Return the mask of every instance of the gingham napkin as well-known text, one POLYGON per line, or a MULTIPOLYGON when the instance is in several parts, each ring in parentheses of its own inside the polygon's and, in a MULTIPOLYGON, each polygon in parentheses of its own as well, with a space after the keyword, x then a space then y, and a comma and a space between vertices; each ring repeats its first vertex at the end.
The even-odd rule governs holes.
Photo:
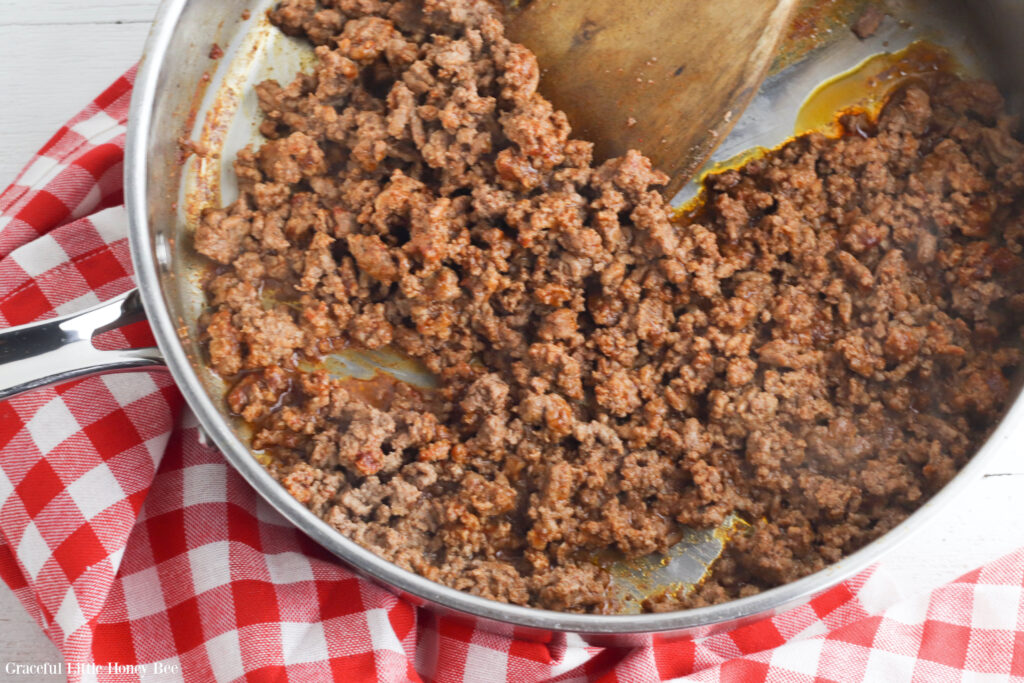
MULTIPOLYGON (((1024 550, 931 593, 893 605, 893 592, 879 575, 868 572, 787 613, 715 637, 673 642, 655 637, 647 648, 595 649, 570 636, 539 643, 491 633, 416 608, 355 575, 300 533, 261 500, 215 450, 199 443, 195 422, 165 372, 107 375, 33 392, 0 405, 0 575, 66 657, 62 669, 71 680, 362 681, 641 681, 676 678, 689 681, 851 681, 1024 680, 1024 550)), ((86 308, 133 287, 121 191, 123 143, 133 70, 57 133, 0 199, 0 328, 86 308)), ((145 325, 116 334, 108 343, 147 344, 145 325)))

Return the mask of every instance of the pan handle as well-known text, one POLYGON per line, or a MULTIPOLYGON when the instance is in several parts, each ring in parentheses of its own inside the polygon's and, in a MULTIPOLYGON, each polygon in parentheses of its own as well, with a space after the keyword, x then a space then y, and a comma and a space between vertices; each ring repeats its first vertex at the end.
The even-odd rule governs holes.
POLYGON ((99 350, 92 343, 97 334, 143 320, 145 316, 138 290, 132 290, 87 310, 41 322, 0 330, 0 401, 37 388, 99 373, 124 371, 164 366, 165 362, 158 348, 99 350))

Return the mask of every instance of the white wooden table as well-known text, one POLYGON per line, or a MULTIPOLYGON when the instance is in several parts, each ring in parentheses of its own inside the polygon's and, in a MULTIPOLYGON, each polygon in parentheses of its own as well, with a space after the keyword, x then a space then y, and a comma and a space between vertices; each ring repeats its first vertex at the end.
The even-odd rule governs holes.
MULTIPOLYGON (((0 109, 0 188, 10 183, 25 161, 67 120, 138 59, 159 0, 0 0, 0 89, 5 103, 0 109)), ((989 474, 955 504, 938 515, 927 528, 884 560, 884 567, 908 595, 935 587, 969 570, 1024 545, 1024 507, 1019 503, 1024 485, 1024 425, 1020 425, 1013 443, 988 468, 989 474)), ((38 663, 59 661, 58 651, 31 620, 8 589, 0 585, 0 680, 4 680, 3 667, 8 662, 38 663)))

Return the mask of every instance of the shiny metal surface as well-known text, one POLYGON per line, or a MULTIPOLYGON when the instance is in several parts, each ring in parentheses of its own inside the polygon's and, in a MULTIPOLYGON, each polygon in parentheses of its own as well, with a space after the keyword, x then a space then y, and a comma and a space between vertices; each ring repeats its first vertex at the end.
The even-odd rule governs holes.
MULTIPOLYGON (((447 588, 400 569, 340 535, 286 493, 248 452, 241 426, 228 418, 222 408, 222 384, 203 364, 196 321, 203 304, 200 277, 205 264, 191 248, 189 234, 202 207, 232 201, 233 189, 229 163, 237 149, 255 138, 256 109, 249 85, 269 76, 287 79, 308 60, 308 48, 269 29, 263 13, 273 2, 245 0, 166 0, 157 16, 135 87, 126 155, 126 200, 129 208, 131 245, 142 301, 167 364, 202 426, 239 472, 283 515, 357 570, 416 603, 495 631, 552 642, 581 642, 620 646, 644 644, 657 634, 660 640, 706 635, 789 609, 861 570, 927 523, 936 509, 951 502, 980 476, 987 459, 1010 442, 1008 423, 1024 420, 1024 403, 1017 399, 993 434, 955 479, 906 521, 867 547, 818 573, 760 594, 717 606, 672 613, 610 616, 568 614, 501 604, 447 588), (220 154, 178 163, 178 138, 184 134, 200 138, 220 154), (217 42, 228 55, 217 63, 208 58, 210 44, 217 42)), ((895 0, 888 5, 893 15, 872 40, 861 42, 849 35, 841 36, 769 80, 716 156, 719 160, 755 145, 773 146, 791 136, 797 108, 815 85, 884 49, 896 49, 916 38, 929 38, 953 50, 970 69, 994 79, 1008 93, 1012 111, 1024 112, 1024 47, 1017 38, 1024 27, 1024 4, 1014 0, 951 1, 895 0)), ((130 294, 79 315, 12 330, 0 336, 4 396, 55 379, 67 379, 100 370, 127 369, 113 360, 147 368, 160 362, 155 350, 117 356, 92 349, 91 336, 137 315, 138 297, 130 294), (43 357, 49 372, 38 371, 43 357)))
POLYGON ((100 373, 117 372, 164 365, 162 356, 158 348, 115 350, 98 350, 93 343, 94 337, 102 332, 142 320, 145 314, 137 291, 133 290, 85 311, 42 322, 0 331, 0 400, 43 386, 59 384, 74 379, 100 373))

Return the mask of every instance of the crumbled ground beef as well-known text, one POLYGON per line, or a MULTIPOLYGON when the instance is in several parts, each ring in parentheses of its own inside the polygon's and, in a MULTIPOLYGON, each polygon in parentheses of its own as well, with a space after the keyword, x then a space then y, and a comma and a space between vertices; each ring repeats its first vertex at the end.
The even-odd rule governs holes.
POLYGON ((704 209, 678 222, 657 188, 667 179, 637 152, 594 166, 589 142, 572 139, 566 118, 537 93, 539 67, 530 51, 505 39, 500 20, 484 0, 285 0, 270 16, 281 29, 317 44, 318 65, 285 87, 271 81, 258 86, 266 145, 237 156, 240 198, 228 208, 208 212, 196 233, 196 247, 220 265, 207 282, 210 308, 204 319, 211 365, 231 382, 229 408, 256 426, 252 445, 276 458, 271 470, 289 491, 340 532, 398 565, 447 585, 493 599, 566 611, 614 612, 608 573, 587 558, 612 549, 632 557, 664 551, 681 524, 706 529, 737 513, 752 526, 734 537, 710 579, 690 596, 660 596, 644 606, 654 611, 722 601, 787 582, 822 568, 892 528, 948 481, 980 443, 1009 399, 1021 341, 1024 157, 993 86, 938 75, 896 93, 877 121, 855 117, 838 140, 812 134, 707 182, 704 209), (433 393, 379 380, 369 387, 308 368, 323 356, 349 345, 372 349, 387 345, 423 362, 440 382, 433 393))
POLYGON ((883 9, 877 5, 870 5, 865 9, 851 28, 854 34, 859 38, 864 40, 874 35, 885 18, 885 13, 883 9))

